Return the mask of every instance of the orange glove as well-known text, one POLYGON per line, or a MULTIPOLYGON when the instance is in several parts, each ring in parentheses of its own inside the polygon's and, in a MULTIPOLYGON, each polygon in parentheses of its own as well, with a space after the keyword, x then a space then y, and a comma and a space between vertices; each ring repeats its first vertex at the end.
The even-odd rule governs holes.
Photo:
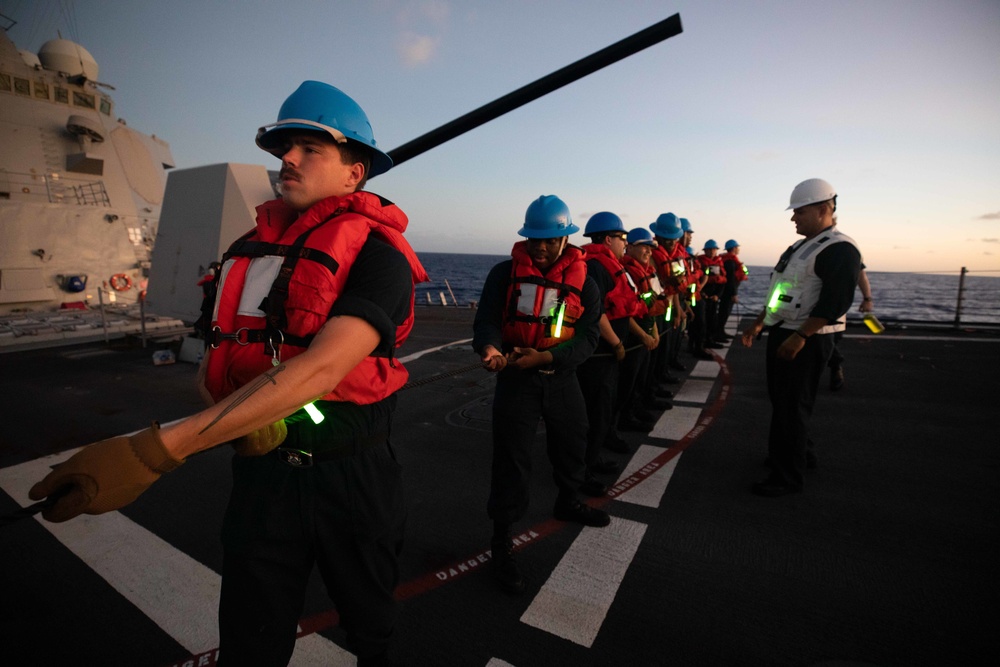
POLYGON ((287 436, 287 426, 283 419, 268 426, 263 427, 232 441, 232 445, 237 454, 241 456, 261 456, 268 453, 283 443, 287 436))
POLYGON ((29 490, 29 497, 36 501, 54 495, 58 497, 53 505, 43 510, 42 516, 50 522, 64 522, 82 513, 99 514, 119 509, 131 503, 163 474, 180 466, 185 461, 173 458, 162 443, 159 434, 159 425, 154 422, 151 427, 132 436, 120 436, 89 445, 59 465, 29 490))

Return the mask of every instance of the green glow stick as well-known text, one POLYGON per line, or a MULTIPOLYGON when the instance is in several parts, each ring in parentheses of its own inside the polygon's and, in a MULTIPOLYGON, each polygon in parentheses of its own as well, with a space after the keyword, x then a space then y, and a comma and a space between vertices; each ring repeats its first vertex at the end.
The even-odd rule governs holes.
POLYGON ((747 267, 744 263, 742 266, 745 275, 748 276, 749 274, 749 272, 747 267))
POLYGON ((671 321, 672 311, 672 303, 668 304, 666 312, 665 319, 666 323, 671 321))
POLYGON ((775 289, 769 302, 767 307, 771 310, 775 310, 778 306, 782 293, 781 284, 775 286, 775 289))
POLYGON ((691 298, 690 302, 692 306, 696 306, 696 285, 692 284, 690 287, 691 294, 691 298))
POLYGON ((315 424, 318 424, 324 421, 325 417, 319 409, 315 407, 314 403, 311 403, 304 406, 305 410, 315 424))
POLYGON ((554 331, 554 338, 560 338, 561 330, 565 308, 565 301, 560 306, 558 314, 554 331))

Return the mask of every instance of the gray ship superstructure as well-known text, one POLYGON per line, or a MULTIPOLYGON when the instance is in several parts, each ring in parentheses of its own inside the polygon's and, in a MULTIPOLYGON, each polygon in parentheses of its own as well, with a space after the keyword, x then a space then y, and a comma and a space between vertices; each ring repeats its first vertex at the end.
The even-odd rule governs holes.
POLYGON ((112 329, 121 328, 122 312, 135 308, 147 285, 152 249, 163 200, 168 169, 175 165, 169 145, 158 137, 137 132, 116 116, 109 85, 98 82, 98 64, 84 47, 65 39, 46 41, 37 54, 17 49, 4 30, 0 30, 0 235, 0 347, 22 337, 51 338, 74 337, 71 333, 94 325, 83 317, 104 303, 104 330, 110 313, 112 329), (44 314, 61 308, 62 317, 44 314))

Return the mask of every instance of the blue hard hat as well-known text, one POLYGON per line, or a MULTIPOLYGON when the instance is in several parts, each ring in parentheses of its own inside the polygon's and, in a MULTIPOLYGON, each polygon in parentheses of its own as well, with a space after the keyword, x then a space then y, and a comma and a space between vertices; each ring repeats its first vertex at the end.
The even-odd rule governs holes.
POLYGON ((705 242, 703 250, 714 249, 719 249, 718 243, 714 239, 710 239, 705 242))
POLYGON ((739 243, 734 239, 726 240, 725 246, 724 246, 727 251, 731 250, 734 248, 739 247, 739 243))
POLYGON ((654 247, 658 245, 652 234, 649 230, 640 227, 629 231, 627 237, 627 243, 634 245, 648 245, 654 247))
POLYGON ((605 232, 617 231, 622 232, 626 231, 623 223, 620 217, 612 212, 604 211, 595 214, 590 217, 584 229, 584 236, 590 236, 605 232))
POLYGON ((655 235, 668 239, 680 239, 683 233, 678 217, 672 213, 665 213, 658 216, 655 222, 649 226, 655 235))
POLYGON ((370 122, 362 108, 349 96, 331 85, 316 81, 305 81, 285 101, 280 108, 276 122, 259 128, 256 139, 257 146, 281 158, 282 143, 280 139, 283 130, 293 129, 326 132, 338 143, 352 141, 362 144, 370 150, 372 162, 369 177, 384 173, 392 167, 392 160, 387 154, 378 149, 370 122))
POLYGON ((554 195, 543 195, 531 203, 526 211, 524 224, 517 234, 527 238, 541 239, 557 238, 569 235, 579 231, 579 227, 573 224, 568 207, 560 198, 554 195))
POLYGON ((684 218, 679 218, 680 222, 683 232, 693 232, 692 226, 688 219, 684 218))

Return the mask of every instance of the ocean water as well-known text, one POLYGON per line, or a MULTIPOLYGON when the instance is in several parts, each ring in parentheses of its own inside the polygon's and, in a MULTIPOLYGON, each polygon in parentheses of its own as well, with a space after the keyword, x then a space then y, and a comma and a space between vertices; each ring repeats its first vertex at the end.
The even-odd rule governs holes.
MULTIPOLYGON (((925 273, 869 272, 876 316, 887 321, 946 323, 954 322, 959 301, 959 277, 957 268, 955 274, 925 273)), ((505 260, 508 256, 419 252, 419 257, 430 275, 431 281, 417 286, 417 304, 442 305, 442 296, 448 305, 465 307, 479 300, 482 286, 489 271, 496 264, 505 260)), ((970 324, 981 323, 1000 324, 1000 273, 968 273, 965 278, 961 304, 961 322, 970 324)), ((749 266, 749 280, 741 285, 739 310, 742 315, 759 312, 765 301, 771 267, 749 266)), ((860 320, 861 315, 857 309, 862 299, 858 289, 848 318, 860 320)))

